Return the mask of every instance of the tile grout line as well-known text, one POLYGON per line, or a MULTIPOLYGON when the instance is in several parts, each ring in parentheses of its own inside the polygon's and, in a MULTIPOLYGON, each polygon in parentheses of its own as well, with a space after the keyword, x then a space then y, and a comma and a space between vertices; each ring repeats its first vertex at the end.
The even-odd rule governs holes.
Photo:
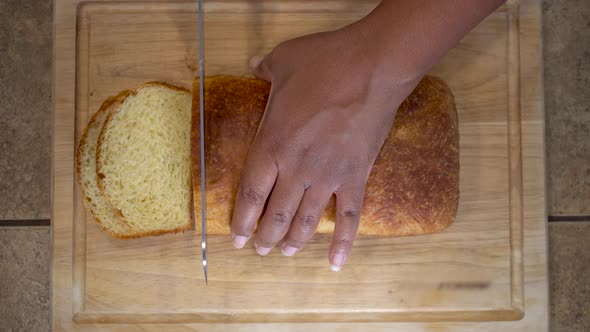
POLYGON ((10 220, 4 220, 0 219, 0 228, 3 227, 40 227, 51 226, 50 219, 32 219, 10 220))
POLYGON ((578 215, 574 216, 548 216, 548 221, 551 222, 590 222, 590 215, 578 215))
MULTIPOLYGON (((0 219, 0 227, 29 227, 50 226, 51 224, 50 219, 19 219, 4 220, 0 219)), ((590 222, 590 215, 577 215, 575 216, 548 216, 548 222, 590 222)))

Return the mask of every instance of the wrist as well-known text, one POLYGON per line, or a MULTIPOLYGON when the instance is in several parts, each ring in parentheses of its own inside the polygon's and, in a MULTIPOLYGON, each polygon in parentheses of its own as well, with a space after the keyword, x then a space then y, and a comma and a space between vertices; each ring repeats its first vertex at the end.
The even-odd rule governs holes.
POLYGON ((369 81, 372 88, 381 90, 396 99, 402 100, 410 93, 427 71, 427 67, 422 65, 416 60, 406 56, 403 52, 392 51, 390 50, 403 49, 403 46, 394 46, 392 41, 385 41, 389 44, 385 45, 383 39, 377 32, 373 32, 372 22, 366 21, 363 19, 343 28, 338 32, 347 38, 350 46, 348 50, 362 77, 369 81))
POLYGON ((357 36, 357 44, 364 56, 368 57, 375 66, 375 70, 394 76, 406 82, 413 82, 418 80, 427 73, 433 63, 420 49, 416 49, 414 42, 415 34, 413 31, 401 31, 400 27, 389 25, 383 14, 384 12, 376 10, 360 20, 344 28, 350 33, 357 36))

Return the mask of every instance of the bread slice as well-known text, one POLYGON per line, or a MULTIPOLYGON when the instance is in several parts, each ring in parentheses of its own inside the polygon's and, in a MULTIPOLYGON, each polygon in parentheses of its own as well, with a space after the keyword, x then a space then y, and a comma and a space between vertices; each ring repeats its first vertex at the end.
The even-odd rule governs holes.
POLYGON ((98 187, 120 219, 133 230, 132 237, 155 235, 186 230, 192 227, 191 206, 190 142, 191 112, 191 94, 189 90, 158 82, 150 82, 128 93, 116 108, 109 113, 99 136, 96 155, 97 165, 98 187))
MULTIPOLYGON (((443 230, 452 223, 457 213, 459 198, 459 137, 457 113, 452 92, 442 79, 427 75, 398 109, 393 127, 385 141, 373 167, 366 186, 365 197, 358 233, 364 235, 389 236, 404 236, 431 233, 443 230)), ((255 136, 269 97, 270 84, 265 81, 242 77, 216 76, 205 78, 205 116, 207 180, 206 184, 207 206, 207 228, 209 234, 229 234, 231 218, 241 172, 248 154, 248 149, 255 136)), ((193 177, 198 179, 200 172, 199 145, 199 81, 197 77, 194 81, 192 146, 193 152, 193 177)), ((321 219, 317 233, 333 233, 335 216, 335 200, 332 199, 321 219)), ((193 181, 195 206, 199 206, 201 197, 199 181, 193 181)))
POLYGON ((117 107, 128 91, 124 91, 116 96, 108 98, 101 106, 99 110, 94 114, 87 125, 79 144, 77 152, 77 168, 76 166, 77 179, 84 197, 84 204, 91 212, 102 229, 107 232, 112 236, 118 238, 125 238, 133 236, 134 230, 121 220, 106 200, 97 185, 96 166, 96 155, 97 141, 106 119, 108 115, 113 109, 117 107))

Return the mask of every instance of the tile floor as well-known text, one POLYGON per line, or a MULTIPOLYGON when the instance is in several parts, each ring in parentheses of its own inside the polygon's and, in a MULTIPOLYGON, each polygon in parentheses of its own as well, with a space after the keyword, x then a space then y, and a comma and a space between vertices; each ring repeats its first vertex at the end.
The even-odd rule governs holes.
POLYGON ((547 197, 549 216, 569 216, 590 215, 590 38, 590 2, 586 0, 546 0, 543 5, 544 63, 546 127, 547 175, 549 192, 547 197))
MULTIPOLYGON (((49 327, 49 276, 50 242, 49 216, 50 206, 51 96, 51 41, 52 0, 0 0, 0 161, 0 331, 47 331, 49 327)), ((549 261, 551 284, 551 332, 575 332, 590 331, 590 189, 590 84, 590 0, 545 0, 543 5, 544 25, 544 59, 547 161, 549 228, 549 261)))
POLYGON ((0 101, 0 186, 0 219, 48 219, 50 215, 51 122, 52 60, 52 0, 0 0, 0 101))
POLYGON ((50 231, 48 226, 8 227, 0 227, 0 331, 12 330, 17 331, 47 331, 49 327, 49 300, 50 270, 49 264, 51 255, 50 240, 50 231))

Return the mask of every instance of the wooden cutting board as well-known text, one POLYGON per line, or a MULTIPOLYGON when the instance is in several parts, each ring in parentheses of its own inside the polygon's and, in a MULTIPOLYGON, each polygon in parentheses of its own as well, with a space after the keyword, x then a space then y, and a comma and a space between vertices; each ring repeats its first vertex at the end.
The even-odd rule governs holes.
MULTIPOLYGON (((547 331, 546 247, 542 111, 540 64, 540 1, 510 2, 486 19, 431 71, 446 80, 455 94, 460 124, 461 199, 457 219, 450 228, 439 234, 401 238, 360 237, 356 242, 351 260, 340 273, 330 272, 327 257, 329 236, 316 236, 304 251, 289 259, 274 251, 267 258, 256 255, 253 249, 234 250, 228 237, 209 237, 209 286, 205 286, 200 261, 200 242, 195 232, 132 240, 115 240, 100 230, 83 206, 74 175, 74 153, 83 128, 105 98, 148 81, 159 80, 188 87, 196 73, 198 61, 197 7, 195 2, 94 2, 56 1, 55 32, 53 212, 52 315, 54 330, 90 330, 100 327, 127 330, 130 323, 147 330, 163 330, 159 323, 174 324, 163 329, 222 329, 220 322, 244 322, 231 328, 239 330, 279 329, 300 330, 311 327, 301 322, 317 322, 316 329, 359 329, 359 322, 382 322, 362 326, 377 329, 402 328, 406 330, 482 330, 547 331)), ((375 1, 322 0, 297 1, 207 0, 205 7, 206 74, 248 75, 247 60, 254 54, 264 54, 280 41, 305 34, 337 28, 360 18, 377 5, 375 1)))

